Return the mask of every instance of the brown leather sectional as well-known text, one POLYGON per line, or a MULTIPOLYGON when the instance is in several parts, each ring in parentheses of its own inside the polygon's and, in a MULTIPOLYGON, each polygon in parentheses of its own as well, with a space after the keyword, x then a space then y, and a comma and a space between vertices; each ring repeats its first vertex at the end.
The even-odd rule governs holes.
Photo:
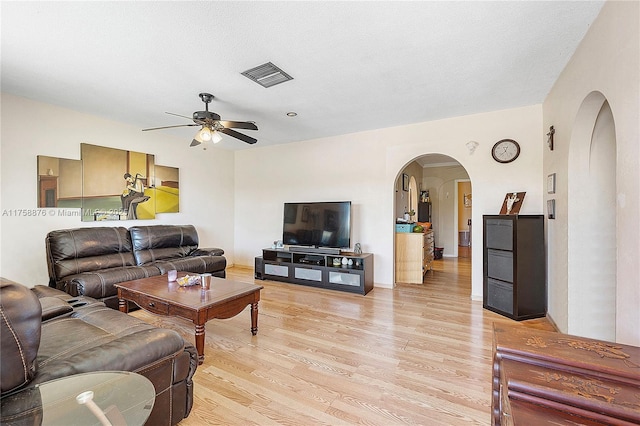
POLYGON ((210 273, 215 277, 225 278, 226 259, 221 248, 198 248, 199 241, 196 229, 191 225, 153 225, 151 226, 135 226, 128 229, 123 227, 94 227, 59 230, 49 232, 45 239, 49 278, 49 286, 62 290, 73 296, 87 296, 103 302, 112 309, 118 309, 117 290, 114 285, 126 281, 164 274, 169 270, 185 271, 196 273, 210 273))
POLYGON ((12 398, 14 393, 33 388, 36 384, 76 374, 98 371, 128 371, 138 373, 148 378, 155 386, 156 398, 147 425, 174 425, 188 416, 193 404, 193 376, 197 367, 196 349, 175 331, 152 326, 136 318, 107 307, 101 302, 88 297, 74 297, 62 291, 41 285, 31 288, 0 277, 0 311, 1 363, 0 380, 2 397, 1 424, 39 424, 42 420, 42 407, 37 398, 12 398))

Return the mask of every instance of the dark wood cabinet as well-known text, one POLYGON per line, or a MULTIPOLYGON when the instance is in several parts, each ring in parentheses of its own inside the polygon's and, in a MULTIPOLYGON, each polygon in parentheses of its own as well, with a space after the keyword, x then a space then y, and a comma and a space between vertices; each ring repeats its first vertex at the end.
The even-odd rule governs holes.
POLYGON ((636 347, 519 326, 494 325, 493 348, 492 406, 492 424, 521 426, 538 425, 640 425, 640 348, 636 347))
POLYGON ((264 249, 262 257, 256 260, 256 276, 260 278, 287 282, 297 284, 356 293, 364 295, 373 289, 373 277, 374 263, 373 254, 369 253, 358 254, 345 252, 333 255, 314 252, 307 252, 291 251, 283 249, 264 249))
POLYGON ((544 243, 544 215, 484 215, 483 220, 483 261, 483 307, 513 319, 520 320, 542 317, 546 315, 547 304, 545 248, 544 243))

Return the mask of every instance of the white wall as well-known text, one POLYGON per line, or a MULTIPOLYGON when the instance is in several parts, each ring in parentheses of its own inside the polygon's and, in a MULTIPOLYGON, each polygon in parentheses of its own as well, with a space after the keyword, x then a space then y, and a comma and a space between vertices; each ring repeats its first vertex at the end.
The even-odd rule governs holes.
POLYGON ((92 226, 132 226, 136 224, 193 224, 198 229, 201 247, 220 247, 226 250, 229 263, 233 263, 233 244, 234 164, 232 151, 210 148, 206 151, 189 147, 190 140, 171 136, 164 132, 142 132, 140 128, 105 120, 97 117, 2 93, 1 162, 1 248, 0 275, 29 286, 48 283, 44 240, 48 231, 59 229, 92 226), (180 168, 180 213, 158 214, 155 220, 89 223, 80 221, 79 217, 58 216, 59 212, 78 209, 37 209, 37 156, 42 155, 80 160, 80 145, 84 143, 155 154, 156 164, 180 168), (30 212, 44 213, 46 216, 24 216, 30 212))
MULTIPOLYGON (((361 242, 363 251, 375 253, 374 281, 376 286, 389 287, 393 285, 394 261, 394 207, 395 185, 398 173, 416 157, 430 153, 446 154, 460 163, 468 172, 474 188, 473 222, 482 223, 482 214, 498 214, 506 192, 527 191, 521 214, 542 214, 543 180, 541 176, 543 140, 541 134, 541 105, 526 107, 359 133, 284 145, 243 150, 236 153, 235 182, 236 221, 235 242, 236 264, 253 266, 255 256, 261 255, 261 250, 281 238, 283 203, 289 201, 351 200, 353 210, 352 243, 361 242), (521 157, 510 165, 493 162, 490 151, 494 143, 503 138, 513 138, 521 144, 521 157), (465 145, 470 140, 480 141, 480 146, 471 156, 465 145)), ((473 262, 472 297, 482 297, 482 261, 473 262)), ((474 259, 482 259, 482 244, 477 244, 472 247, 474 259)), ((473 230, 475 241, 481 241, 482 226, 475 226, 473 230)))
MULTIPOLYGON (((616 170, 616 205, 609 207, 616 225, 617 254, 616 325, 616 341, 640 346, 640 215, 639 211, 640 189, 640 151, 639 147, 640 107, 639 73, 640 65, 640 2, 608 1, 605 5, 543 104, 544 130, 554 124, 556 131, 555 150, 544 150, 544 176, 557 172, 557 194, 544 198, 557 198, 556 220, 547 221, 549 262, 548 274, 549 313, 562 332, 572 333, 580 328, 574 324, 579 317, 571 313, 569 306, 580 309, 577 302, 571 299, 571 293, 583 291, 580 287, 569 289, 568 265, 572 256, 579 256, 569 229, 571 214, 580 215, 580 211, 575 211, 576 204, 569 205, 572 195, 569 190, 571 183, 570 165, 578 161, 574 156, 579 152, 575 145, 592 134, 577 135, 583 132, 580 113, 592 107, 593 125, 604 98, 609 103, 613 115, 617 151, 616 170), (598 105, 589 105, 595 101, 598 105)), ((594 204, 593 208, 605 208, 594 204)), ((592 232, 589 228, 581 232, 592 232)))

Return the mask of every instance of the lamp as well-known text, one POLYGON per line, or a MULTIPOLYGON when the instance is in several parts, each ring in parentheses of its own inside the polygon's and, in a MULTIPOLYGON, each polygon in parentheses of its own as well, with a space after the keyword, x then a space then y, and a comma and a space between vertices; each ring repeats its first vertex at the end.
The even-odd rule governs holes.
POLYGON ((212 137, 212 132, 205 124, 196 136, 196 140, 199 139, 203 141, 204 142, 210 141, 212 137))
POLYGON ((218 131, 212 129, 205 125, 204 125, 202 129, 198 131, 194 137, 194 140, 201 143, 209 142, 210 141, 214 143, 214 144, 220 142, 222 139, 222 137, 218 131))

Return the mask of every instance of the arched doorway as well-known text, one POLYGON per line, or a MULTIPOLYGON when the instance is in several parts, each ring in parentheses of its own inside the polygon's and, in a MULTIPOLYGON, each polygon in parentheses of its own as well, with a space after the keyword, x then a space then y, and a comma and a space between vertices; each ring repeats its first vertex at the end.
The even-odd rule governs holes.
MULTIPOLYGON (((438 154, 425 154, 415 158, 398 171, 395 189, 395 205, 396 219, 402 217, 405 207, 409 210, 414 209, 418 212, 414 207, 428 200, 428 218, 416 216, 414 220, 422 222, 432 222, 436 247, 440 248, 444 258, 457 258, 460 232, 459 221, 459 209, 464 207, 465 198, 467 202, 467 214, 471 217, 470 178, 465 168, 455 159, 446 155, 438 154), (469 183, 469 188, 463 191, 459 191, 460 182, 469 183), (407 186, 405 191, 403 183, 406 177, 407 186)), ((464 220, 465 230, 469 229, 466 218, 464 220)), ((471 288, 469 280, 469 293, 471 288)))
POLYGON ((601 93, 594 92, 586 98, 578 112, 570 144, 568 173, 568 333, 615 342, 616 312, 616 278, 617 262, 616 219, 617 215, 616 190, 616 143, 614 118, 609 104, 601 93))

